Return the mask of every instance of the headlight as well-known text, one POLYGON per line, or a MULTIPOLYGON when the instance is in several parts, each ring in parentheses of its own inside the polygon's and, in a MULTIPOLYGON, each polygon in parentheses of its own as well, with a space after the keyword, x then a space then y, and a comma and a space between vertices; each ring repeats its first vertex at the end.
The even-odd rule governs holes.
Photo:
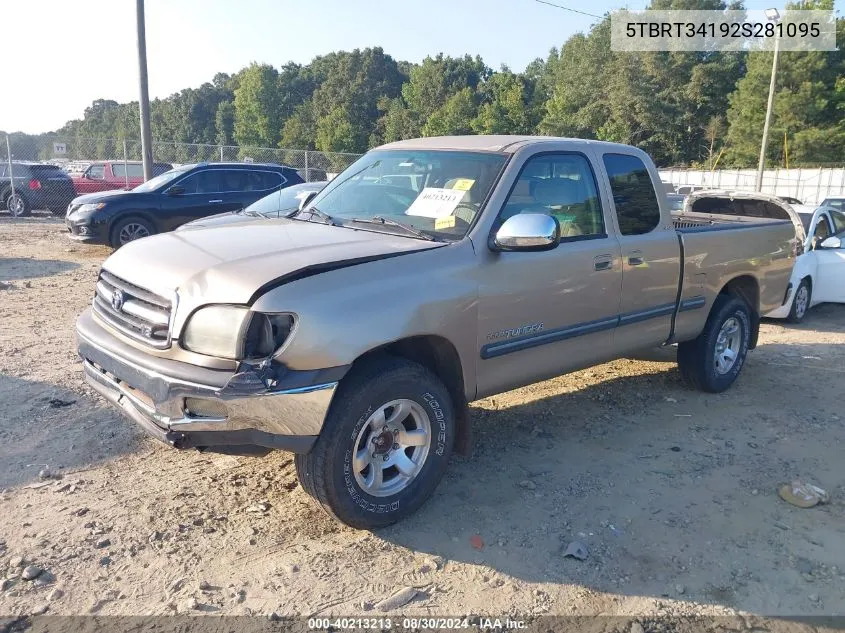
POLYGON ((236 360, 267 358, 283 345, 293 326, 293 316, 289 314, 267 314, 255 312, 244 306, 219 305, 205 307, 197 310, 189 320, 182 336, 182 345, 187 349, 201 354, 236 360))
POLYGON ((100 209, 105 207, 107 203, 87 203, 82 205, 77 209, 76 209, 75 213, 89 213, 100 209))

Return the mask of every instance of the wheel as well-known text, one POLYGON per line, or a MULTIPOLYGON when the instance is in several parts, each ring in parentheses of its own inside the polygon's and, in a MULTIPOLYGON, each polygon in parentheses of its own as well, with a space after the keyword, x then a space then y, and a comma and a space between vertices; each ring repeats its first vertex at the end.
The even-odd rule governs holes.
POLYGON ((31 209, 27 200, 17 191, 10 193, 6 200, 6 207, 13 217, 23 217, 31 215, 31 209))
POLYGON ((455 439, 455 419, 452 402, 444 385, 433 373, 419 364, 389 356, 383 356, 354 369, 339 385, 320 435, 310 453, 296 456, 295 463, 301 486, 335 519, 354 528, 370 529, 387 526, 415 512, 430 496, 445 472, 455 439))
POLYGON ((678 347, 678 364, 682 377, 689 385, 706 392, 717 393, 728 389, 736 379, 744 364, 748 350, 751 332, 751 314, 747 303, 741 299, 730 295, 719 295, 715 301, 702 333, 694 340, 680 343, 678 347))
POLYGON ((809 308, 812 294, 812 289, 810 283, 807 279, 803 279, 800 283, 793 299, 791 310, 787 318, 792 323, 799 323, 803 321, 809 308))
POLYGON ((134 240, 149 236, 154 234, 155 230, 151 224, 145 220, 135 217, 120 220, 116 223, 111 232, 111 243, 114 248, 118 248, 134 240))

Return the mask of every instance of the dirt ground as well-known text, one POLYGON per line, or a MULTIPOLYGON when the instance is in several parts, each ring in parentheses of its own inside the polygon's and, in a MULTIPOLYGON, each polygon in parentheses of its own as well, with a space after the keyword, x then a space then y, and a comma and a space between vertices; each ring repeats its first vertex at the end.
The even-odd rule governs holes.
POLYGON ((405 523, 372 534, 333 523, 297 485, 291 455, 279 452, 265 458, 242 458, 176 451, 150 440, 84 385, 74 342, 74 319, 90 302, 99 266, 110 250, 71 243, 60 220, 45 217, 14 221, 0 216, 0 280, 12 285, 0 291, 0 490, 0 614, 169 614, 173 612, 277 615, 378 614, 381 601, 407 586, 414 599, 391 612, 417 615, 510 614, 610 615, 725 614, 804 615, 841 613, 845 598, 845 397, 845 306, 819 306, 800 327, 767 321, 736 386, 724 395, 705 395, 682 387, 670 349, 597 367, 471 404, 476 446, 472 458, 456 457, 433 499, 405 523), (800 510, 778 499, 776 486, 797 476, 828 490, 830 503, 800 510), (588 545, 588 559, 563 558, 564 548, 575 539, 588 545), (33 581, 21 578, 28 564, 44 570, 33 581), (42 479, 45 468, 61 479, 42 479))

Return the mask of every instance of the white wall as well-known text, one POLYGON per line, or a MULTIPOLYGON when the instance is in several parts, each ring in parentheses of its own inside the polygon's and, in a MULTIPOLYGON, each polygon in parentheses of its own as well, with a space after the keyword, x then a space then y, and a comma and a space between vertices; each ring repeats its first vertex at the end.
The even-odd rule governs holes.
MULTIPOLYGON (((794 197, 809 205, 817 204, 827 197, 834 196, 845 196, 845 168, 817 168, 813 169, 787 169, 765 170, 762 191, 773 195, 794 197)), ((703 170, 669 169, 659 169, 662 180, 678 185, 705 185, 719 189, 754 191, 757 173, 756 169, 728 170, 716 170, 712 172, 703 170)))

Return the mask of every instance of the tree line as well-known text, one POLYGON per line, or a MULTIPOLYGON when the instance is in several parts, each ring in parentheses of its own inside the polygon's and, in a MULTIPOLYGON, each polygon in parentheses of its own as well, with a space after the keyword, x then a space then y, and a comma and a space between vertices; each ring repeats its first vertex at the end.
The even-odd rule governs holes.
MULTIPOLYGON (((587 32, 573 35, 561 47, 530 63, 523 72, 489 68, 479 56, 429 56, 418 64, 394 60, 379 47, 329 53, 303 65, 289 62, 280 68, 256 62, 233 75, 221 73, 198 88, 190 88, 151 103, 152 134, 157 141, 250 147, 268 147, 359 153, 382 143, 419 136, 459 134, 536 134, 599 139, 633 144, 649 152, 660 166, 743 167, 756 166, 765 111, 772 60, 770 52, 615 53, 610 50, 610 18, 606 15, 587 32)), ((845 155, 845 60, 841 52, 781 52, 767 160, 770 166, 841 164, 845 155)), ((11 135, 15 143, 49 155, 51 139, 97 138, 97 151, 118 156, 121 152, 111 139, 138 138, 138 104, 99 99, 86 109, 82 119, 69 121, 57 131, 35 137, 11 135)), ((742 3, 717 0, 651 0, 651 9, 742 9, 742 3)), ((833 10, 833 0, 804 0, 792 8, 833 10)), ((837 42, 845 43, 845 20, 837 18, 837 42)))

